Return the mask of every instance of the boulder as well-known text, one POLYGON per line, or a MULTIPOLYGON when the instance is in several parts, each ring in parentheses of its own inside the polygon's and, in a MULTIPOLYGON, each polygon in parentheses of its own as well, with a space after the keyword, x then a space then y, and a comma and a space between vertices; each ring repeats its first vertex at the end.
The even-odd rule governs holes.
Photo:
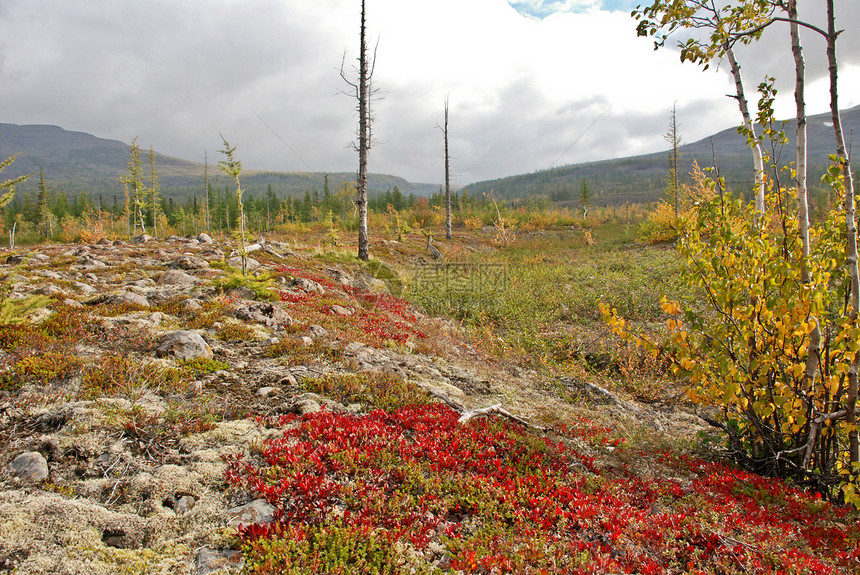
POLYGON ((336 304, 329 307, 329 311, 336 315, 346 316, 350 316, 354 314, 354 310, 350 308, 342 306, 336 304))
POLYGON ((162 357, 171 358, 179 360, 188 360, 200 357, 209 359, 213 357, 213 351, 200 334, 195 331, 181 330, 167 334, 163 337, 156 351, 157 357, 162 357))
POLYGON ((145 308, 149 308, 151 306, 145 296, 132 292, 126 291, 107 298, 107 303, 118 305, 128 304, 145 308))
POLYGON ((214 242, 213 238, 207 234, 205 233, 200 233, 196 238, 199 243, 204 244, 213 244, 214 242))
POLYGON ((275 507, 270 504, 266 499, 257 499, 245 505, 232 508, 227 511, 229 518, 227 525, 232 526, 256 524, 268 524, 274 522, 275 507))
POLYGON ((157 283, 159 285, 190 286, 197 284, 200 280, 194 276, 177 269, 169 270, 164 273, 158 278, 157 283))
POLYGON ((241 551, 229 549, 214 549, 207 547, 202 547, 198 553, 196 563, 196 575, 208 575, 215 572, 224 573, 238 572, 242 568, 243 562, 243 557, 241 551))
POLYGON ((38 452, 31 451, 20 454, 8 464, 8 470, 14 476, 27 481, 39 482, 47 478, 49 474, 48 465, 44 456, 38 452))
MULTIPOLYGON (((241 256, 235 256, 229 258, 228 263, 230 266, 236 269, 242 269, 242 260, 241 256)), ((250 257, 246 257, 246 270, 252 270, 256 269, 260 267, 260 263, 256 260, 250 257)))
POLYGON ((282 326, 288 326, 292 324, 292 317, 281 308, 271 303, 263 302, 255 302, 246 306, 242 306, 236 310, 235 317, 244 321, 251 321, 260 323, 270 328, 274 328, 282 326))
POLYGON ((199 257, 188 255, 184 255, 166 265, 167 267, 173 269, 192 270, 207 269, 211 267, 205 259, 199 257))

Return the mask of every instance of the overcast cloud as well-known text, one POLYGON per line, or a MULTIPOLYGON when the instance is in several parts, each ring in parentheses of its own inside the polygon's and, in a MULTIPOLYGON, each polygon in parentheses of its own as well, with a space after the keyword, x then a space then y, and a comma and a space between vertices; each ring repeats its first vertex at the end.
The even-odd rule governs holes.
MULTIPOLYGON (((355 105, 338 73, 345 53, 348 74, 357 57, 359 0, 0 0, 0 121, 19 124, 50 124, 127 142, 136 136, 141 146, 193 161, 217 161, 221 131, 233 145, 247 169, 290 171, 354 171, 358 163, 351 145, 355 129, 355 105)), ((457 185, 573 163, 632 155, 664 149, 668 115, 675 101, 684 141, 692 141, 739 123, 728 70, 715 67, 705 72, 690 64, 681 64, 675 50, 653 51, 650 40, 637 38, 631 12, 636 0, 367 0, 369 36, 378 40, 374 137, 370 171, 398 175, 416 183, 442 181, 441 121, 446 94, 450 99, 450 146, 457 185)), ((777 110, 786 117, 792 113, 792 64, 787 34, 774 28, 758 46, 739 55, 750 93, 766 73, 777 76, 783 98, 777 110)), ((860 104, 860 34, 851 29, 841 39, 842 104, 845 108, 860 104)), ((827 110, 823 41, 806 35, 810 112, 827 110)), ((860 1, 835 0, 842 28, 860 24, 860 1)), ((807 14, 824 9, 820 1, 806 0, 807 14)))

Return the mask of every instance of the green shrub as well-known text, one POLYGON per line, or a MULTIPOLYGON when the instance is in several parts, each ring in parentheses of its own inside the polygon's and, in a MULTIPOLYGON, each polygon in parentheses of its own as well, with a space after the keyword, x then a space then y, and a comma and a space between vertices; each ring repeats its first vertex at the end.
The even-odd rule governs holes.
POLYGON ((378 371, 353 374, 331 374, 323 377, 304 380, 301 385, 308 391, 331 397, 344 404, 355 403, 368 404, 389 411, 408 405, 419 405, 429 403, 429 396, 415 384, 397 376, 378 371))

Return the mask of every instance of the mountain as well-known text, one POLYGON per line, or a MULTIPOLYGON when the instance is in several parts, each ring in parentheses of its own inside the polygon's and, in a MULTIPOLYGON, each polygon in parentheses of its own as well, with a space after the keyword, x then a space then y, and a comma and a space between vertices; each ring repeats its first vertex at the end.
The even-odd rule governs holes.
MULTIPOLYGON (((114 140, 105 139, 83 132, 68 131, 53 125, 21 125, 0 123, 0 161, 20 152, 20 157, 1 174, 4 180, 28 173, 38 174, 40 167, 43 171, 50 187, 65 192, 70 199, 85 191, 88 195, 123 195, 123 187, 117 179, 125 172, 129 158, 129 144, 114 140)), ((162 197, 182 198, 203 192, 204 164, 176 158, 156 153, 156 168, 158 172, 162 197)), ((279 196, 301 196, 308 190, 323 190, 325 173, 271 172, 244 170, 242 177, 243 188, 258 196, 266 192, 269 184, 279 196)), ((403 194, 429 195, 438 189, 437 185, 414 184, 395 176, 380 174, 369 174, 369 189, 371 195, 382 193, 397 186, 403 194)), ((328 173, 330 185, 333 191, 345 181, 355 181, 354 172, 328 173)), ((211 164, 209 172, 211 186, 219 189, 232 183, 211 164)), ((17 188, 24 192, 36 190, 39 177, 33 177, 17 188)), ((144 173, 148 169, 146 150, 143 150, 144 173)))
MULTIPOLYGON (((471 196, 494 192, 495 197, 505 199, 525 199, 543 196, 559 201, 578 202, 579 190, 584 180, 588 185, 593 205, 617 205, 625 203, 650 203, 660 198, 664 192, 668 175, 668 153, 664 151, 645 155, 571 165, 533 173, 474 183, 464 187, 471 196)), ((734 127, 680 148, 682 182, 690 180, 688 173, 695 160, 703 168, 716 166, 731 190, 746 194, 752 189, 754 177, 751 151, 746 144, 746 139, 734 127)), ((820 176, 827 170, 829 154, 836 153, 830 113, 808 117, 809 186, 813 194, 823 189, 819 184, 820 176)), ((860 133, 860 106, 842 112, 843 126, 846 138, 850 138, 855 129, 860 133)), ((794 161, 794 137, 796 121, 790 119, 782 128, 792 141, 783 147, 779 156, 783 163, 794 161)), ((852 165, 857 172, 860 165, 856 160, 852 165)))

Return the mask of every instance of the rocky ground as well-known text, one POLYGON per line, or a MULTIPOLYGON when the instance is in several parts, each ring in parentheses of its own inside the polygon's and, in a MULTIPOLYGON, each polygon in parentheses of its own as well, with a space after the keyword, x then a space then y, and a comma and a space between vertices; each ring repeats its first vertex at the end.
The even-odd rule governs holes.
MULTIPOLYGON (((243 452, 278 433, 260 417, 324 409, 363 412, 368 404, 327 396, 309 383, 342 373, 392 374, 471 409, 500 403, 509 411, 539 424, 563 421, 583 412, 618 421, 630 431, 641 428, 676 436, 697 430, 701 423, 696 416, 635 405, 580 381, 544 381, 534 372, 488 357, 467 341, 454 323, 425 317, 389 295, 378 271, 345 258, 327 258, 277 242, 263 243, 250 255, 248 280, 236 272, 242 260, 230 254, 234 248, 202 235, 197 238, 140 239, 133 243, 102 241, 94 245, 52 245, 20 249, 0 255, 0 271, 7 289, 0 343, 0 573, 192 573, 200 575, 237 568, 241 560, 233 533, 236 524, 270 520, 271 506, 226 483, 224 456, 243 452), (571 396, 582 401, 561 401, 559 385, 571 396)), ((392 244, 378 249, 403 255, 405 247, 392 244)))

